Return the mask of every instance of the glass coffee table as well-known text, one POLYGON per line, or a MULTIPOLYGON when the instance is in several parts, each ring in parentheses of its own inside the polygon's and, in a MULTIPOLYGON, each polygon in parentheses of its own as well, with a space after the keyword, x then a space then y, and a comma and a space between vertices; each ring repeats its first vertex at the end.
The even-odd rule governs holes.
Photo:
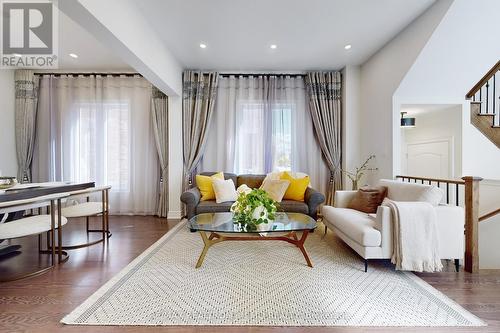
POLYGON ((194 232, 199 232, 203 241, 204 246, 196 265, 198 269, 203 263, 206 254, 208 250, 212 245, 225 241, 262 241, 275 240, 284 241, 292 244, 299 248, 303 255, 309 267, 313 267, 304 246, 308 233, 316 228, 316 221, 308 215, 297 213, 286 213, 282 212, 276 213, 276 218, 265 225, 261 225, 261 229, 247 231, 238 224, 234 224, 233 219, 233 213, 227 212, 221 213, 203 213, 195 216, 189 220, 189 228, 194 232), (297 231, 302 233, 300 239, 297 237, 297 231))

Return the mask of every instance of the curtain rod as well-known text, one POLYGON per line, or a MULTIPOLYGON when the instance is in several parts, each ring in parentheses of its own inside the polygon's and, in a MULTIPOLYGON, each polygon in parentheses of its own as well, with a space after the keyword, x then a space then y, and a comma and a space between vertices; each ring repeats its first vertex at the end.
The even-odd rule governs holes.
POLYGON ((254 76, 282 76, 299 77, 303 77, 307 75, 305 74, 297 74, 277 73, 220 73, 219 75, 224 77, 229 76, 241 76, 245 77, 254 76))
POLYGON ((142 75, 138 73, 108 73, 88 72, 80 72, 82 73, 74 72, 66 72, 68 73, 62 72, 38 72, 33 74, 41 76, 46 75, 60 76, 64 75, 77 76, 91 76, 95 75, 106 76, 138 76, 142 77, 142 75))

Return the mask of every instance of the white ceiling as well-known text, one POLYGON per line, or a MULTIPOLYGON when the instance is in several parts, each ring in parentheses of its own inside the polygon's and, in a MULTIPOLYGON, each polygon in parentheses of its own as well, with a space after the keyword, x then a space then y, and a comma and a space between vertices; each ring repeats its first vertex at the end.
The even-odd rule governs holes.
POLYGON ((293 70, 338 69, 347 64, 361 64, 436 1, 433 0, 255 0, 134 0, 140 11, 146 16, 172 53, 187 68, 227 70, 293 70), (199 47, 200 42, 206 43, 208 47, 204 50, 199 47), (352 48, 347 51, 343 48, 347 44, 352 44, 352 48), (269 44, 277 44, 277 49, 271 50, 269 44))
POLYGON ((86 71, 91 70, 114 71, 122 70, 131 71, 130 67, 107 47, 103 45, 84 29, 59 10, 59 69, 64 70, 79 70, 86 71), (77 59, 70 57, 68 53, 74 53, 78 55, 77 59))

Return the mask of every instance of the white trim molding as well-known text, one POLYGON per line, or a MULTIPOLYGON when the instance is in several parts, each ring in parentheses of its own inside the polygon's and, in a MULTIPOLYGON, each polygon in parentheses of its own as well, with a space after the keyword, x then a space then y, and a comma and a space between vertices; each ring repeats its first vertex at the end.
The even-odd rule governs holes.
POLYGON ((169 211, 167 215, 167 219, 181 219, 182 215, 181 211, 169 211))

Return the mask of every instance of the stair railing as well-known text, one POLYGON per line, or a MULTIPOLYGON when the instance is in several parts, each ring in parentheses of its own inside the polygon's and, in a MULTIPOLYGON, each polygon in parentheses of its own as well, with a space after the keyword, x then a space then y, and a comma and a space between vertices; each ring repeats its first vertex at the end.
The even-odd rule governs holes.
POLYGON ((498 215, 496 214, 500 214, 500 208, 493 211, 483 215, 484 216, 479 217, 479 222, 485 221, 486 220, 492 217, 498 215))
POLYGON ((479 254, 478 249, 479 239, 479 185, 483 178, 478 177, 466 176, 461 179, 443 179, 397 175, 396 179, 400 179, 404 182, 409 182, 433 185, 437 186, 445 191, 445 196, 444 201, 448 204, 452 204, 458 206, 463 206, 465 209, 465 253, 464 257, 465 261, 464 266, 465 271, 476 274, 479 270, 479 254))
POLYGON ((496 127, 500 126, 500 81, 497 80, 497 75, 500 80, 499 70, 500 72, 500 61, 498 61, 468 93, 467 92, 466 98, 471 100, 476 103, 480 103, 479 114, 482 115, 493 115, 493 122, 492 126, 496 127))

